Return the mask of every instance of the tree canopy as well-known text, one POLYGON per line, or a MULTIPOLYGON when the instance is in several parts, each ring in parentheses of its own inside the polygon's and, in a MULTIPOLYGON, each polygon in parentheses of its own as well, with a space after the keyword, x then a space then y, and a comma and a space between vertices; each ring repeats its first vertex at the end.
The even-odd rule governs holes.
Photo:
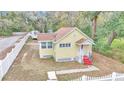
POLYGON ((9 33, 16 31, 30 31, 34 29, 38 30, 41 32, 48 32, 48 30, 52 30, 55 31, 61 27, 66 26, 73 26, 77 27, 83 31, 85 33, 90 36, 92 36, 93 32, 96 38, 97 39, 101 37, 108 37, 113 31, 117 33, 117 37, 123 37, 124 35, 124 16, 124 12, 112 12, 94 11, 84 11, 86 12, 81 11, 77 12, 73 11, 65 12, 66 11, 57 12, 59 11, 54 11, 50 12, 50 11, 45 12, 35 11, 37 12, 32 11, 26 12, 2 12, 4 11, 0 12, 0 32, 2 33, 1 35, 6 32, 9 33), (93 29, 93 22, 94 18, 96 20, 95 23, 95 29, 93 29), (96 19, 97 17, 97 21, 96 19))

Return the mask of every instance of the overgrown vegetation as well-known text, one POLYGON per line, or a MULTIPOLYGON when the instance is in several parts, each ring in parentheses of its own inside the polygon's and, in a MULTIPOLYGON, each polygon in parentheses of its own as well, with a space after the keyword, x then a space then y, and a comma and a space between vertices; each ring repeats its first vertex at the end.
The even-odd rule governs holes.
POLYGON ((105 39, 102 39, 96 42, 96 45, 94 47, 94 51, 98 52, 106 56, 110 57, 119 61, 123 63, 124 63, 124 38, 114 39, 114 40, 111 45, 110 47, 106 42, 107 42, 107 39, 103 38, 105 39))
POLYGON ((101 13, 98 17, 97 23, 96 38, 95 43, 97 44, 94 47, 94 49, 95 51, 105 55, 106 56, 107 56, 122 62, 124 63, 124 50, 123 52, 124 46, 124 37, 123 39, 124 33, 124 12, 105 12, 101 13), (113 33, 114 31, 114 35, 113 33))
POLYGON ((33 27, 32 28, 30 24, 28 24, 27 20, 26 22, 26 17, 23 15, 26 15, 22 12, 0 12, 0 36, 8 36, 12 34, 12 32, 21 32, 30 31, 31 27, 32 29, 33 27))

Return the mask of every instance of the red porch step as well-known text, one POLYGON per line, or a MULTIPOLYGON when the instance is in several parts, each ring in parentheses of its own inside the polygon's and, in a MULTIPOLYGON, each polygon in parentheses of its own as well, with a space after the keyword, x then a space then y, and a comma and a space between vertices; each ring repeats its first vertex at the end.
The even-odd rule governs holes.
POLYGON ((92 65, 93 63, 89 58, 88 56, 84 55, 82 59, 85 65, 92 65))

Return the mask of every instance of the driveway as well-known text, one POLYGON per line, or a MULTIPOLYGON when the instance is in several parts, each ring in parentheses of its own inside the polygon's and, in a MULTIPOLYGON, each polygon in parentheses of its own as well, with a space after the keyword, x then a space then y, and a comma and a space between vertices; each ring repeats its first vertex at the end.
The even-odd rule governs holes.
POLYGON ((13 36, 11 37, 0 39, 0 52, 8 47, 12 46, 18 39, 22 37, 23 36, 13 36))

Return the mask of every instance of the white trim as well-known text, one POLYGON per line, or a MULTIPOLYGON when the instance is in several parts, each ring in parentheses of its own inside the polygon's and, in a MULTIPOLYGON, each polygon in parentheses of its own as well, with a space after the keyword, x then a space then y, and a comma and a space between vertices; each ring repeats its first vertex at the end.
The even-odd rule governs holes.
POLYGON ((75 27, 71 30, 73 31, 71 31, 64 36, 62 37, 58 40, 53 43, 57 43, 70 34, 75 30, 79 32, 84 36, 91 41, 92 44, 95 44, 93 40, 94 39, 92 39, 84 33, 79 29, 76 27, 75 27))
POLYGON ((70 57, 66 58, 67 57, 64 58, 60 58, 56 59, 56 62, 70 62, 75 61, 74 58, 75 57, 70 57))
POLYGON ((79 44, 82 45, 93 45, 90 43, 81 43, 83 44, 79 44))
POLYGON ((53 57, 53 55, 45 54, 44 55, 40 54, 40 58, 49 58, 53 57))
POLYGON ((82 63, 82 59, 81 56, 82 58, 81 52, 82 48, 81 50, 81 46, 79 47, 78 56, 78 62, 81 63, 82 63))
POLYGON ((85 40, 85 41, 79 44, 77 43, 75 44, 82 45, 92 45, 92 42, 88 41, 90 40, 85 40))
POLYGON ((93 40, 94 39, 92 39, 84 33, 79 29, 76 27, 75 28, 75 29, 85 36, 88 40, 90 40, 92 44, 95 44, 93 40))
POLYGON ((53 42, 53 40, 40 40, 37 42, 53 42))

